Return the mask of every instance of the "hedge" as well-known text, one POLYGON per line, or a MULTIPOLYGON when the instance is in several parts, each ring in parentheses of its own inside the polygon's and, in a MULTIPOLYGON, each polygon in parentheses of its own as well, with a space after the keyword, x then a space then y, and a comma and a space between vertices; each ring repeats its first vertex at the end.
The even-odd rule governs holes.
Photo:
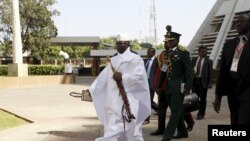
POLYGON ((28 68, 28 74, 31 75, 58 75, 63 73, 64 71, 64 66, 54 65, 29 65, 28 68))
MULTIPOLYGON (((64 73, 64 66, 58 65, 28 65, 28 75, 59 75, 64 73)), ((79 76, 91 76, 92 74, 92 68, 81 68, 83 69, 79 70, 79 76)), ((7 76, 8 74, 8 66, 6 65, 0 65, 0 76, 7 76)), ((218 75, 219 70, 218 69, 214 69, 216 70, 213 70, 213 78, 212 82, 215 83, 216 83, 218 75)), ((100 73, 105 67, 105 66, 101 66, 100 69, 100 73)))
POLYGON ((7 75, 8 73, 8 66, 6 65, 0 65, 0 75, 7 75))
MULTIPOLYGON (((64 71, 64 66, 54 65, 28 65, 28 75, 58 75, 63 73, 64 71)), ((8 66, 6 65, 0 65, 0 75, 4 75, 4 76, 8 75, 8 66)))

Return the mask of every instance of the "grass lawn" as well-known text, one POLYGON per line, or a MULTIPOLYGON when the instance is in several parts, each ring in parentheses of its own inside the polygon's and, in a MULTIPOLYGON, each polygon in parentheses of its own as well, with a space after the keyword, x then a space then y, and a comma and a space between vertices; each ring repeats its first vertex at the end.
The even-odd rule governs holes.
POLYGON ((3 111, 3 110, 0 109, 0 131, 6 129, 16 127, 21 125, 28 124, 28 122, 24 120, 13 115, 3 111))

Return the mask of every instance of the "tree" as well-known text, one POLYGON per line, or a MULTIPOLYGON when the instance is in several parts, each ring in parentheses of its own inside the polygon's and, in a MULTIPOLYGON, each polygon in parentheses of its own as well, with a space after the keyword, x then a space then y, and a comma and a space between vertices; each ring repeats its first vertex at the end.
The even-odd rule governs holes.
POLYGON ((140 50, 144 49, 144 47, 143 49, 141 45, 137 40, 133 40, 131 43, 131 46, 132 50, 140 50))
POLYGON ((12 42, 11 41, 7 41, 7 40, 5 37, 2 42, 0 39, 0 44, 1 42, 0 47, 0 52, 2 52, 2 54, 4 57, 8 57, 12 55, 13 53, 12 46, 12 42))
MULTIPOLYGON (((115 49, 116 38, 115 36, 111 36, 106 38, 101 38, 100 46, 99 49, 105 49, 103 50, 108 49, 115 49)), ((133 50, 139 50, 143 49, 142 47, 138 41, 139 40, 132 40, 130 43, 130 45, 133 50)))
MULTIPOLYGON (((56 3, 56 0, 19 0, 20 4, 20 12, 21 30, 21 34, 23 46, 23 52, 30 52, 31 57, 41 58, 41 60, 44 56, 45 48, 49 47, 51 38, 57 36, 57 29, 52 19, 52 15, 53 16, 59 15, 59 11, 52 9, 52 5, 56 3)), ((1 36, 0 41, 4 48, 6 50, 10 50, 11 45, 12 41, 12 30, 11 7, 11 0, 0 0, 0 28, 0 34, 1 36)), ((5 56, 9 56, 12 54, 8 52, 5 56)))
POLYGON ((114 49, 115 45, 116 37, 115 36, 111 36, 106 38, 101 38, 100 45, 99 49, 114 49))
POLYGON ((142 47, 147 49, 152 47, 154 46, 150 43, 141 43, 140 46, 142 46, 142 47))
POLYGON ((43 59, 57 59, 62 57, 59 55, 60 50, 61 52, 61 47, 57 46, 51 46, 47 48, 46 48, 44 52, 44 56, 43 59))
POLYGON ((163 43, 161 43, 157 45, 156 48, 158 50, 163 50, 164 48, 164 47, 163 43))

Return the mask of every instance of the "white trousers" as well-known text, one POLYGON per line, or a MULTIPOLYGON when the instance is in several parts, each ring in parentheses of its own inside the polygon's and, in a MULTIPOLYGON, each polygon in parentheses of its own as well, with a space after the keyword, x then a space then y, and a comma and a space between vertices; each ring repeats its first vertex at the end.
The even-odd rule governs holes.
POLYGON ((125 122, 125 133, 124 130, 124 125, 123 121, 121 117, 118 118, 118 116, 114 114, 111 114, 109 118, 109 121, 108 125, 105 126, 104 132, 104 136, 96 139, 95 141, 144 141, 142 134, 142 130, 141 125, 136 125, 136 120, 132 120, 131 122, 125 122))
MULTIPOLYGON (((95 141, 144 141, 142 133, 142 123, 136 123, 136 119, 132 119, 132 121, 130 122, 123 121, 122 116, 119 114, 115 113, 110 110, 108 110, 106 116, 107 121, 106 122, 104 125, 104 136, 96 139, 95 141), (125 133, 124 130, 124 124, 125 122, 125 133)), ((132 101, 133 97, 128 97, 130 104, 131 112, 135 115, 133 116, 138 117, 138 115, 137 115, 139 107, 138 106, 138 101, 134 100, 133 99, 132 101)))

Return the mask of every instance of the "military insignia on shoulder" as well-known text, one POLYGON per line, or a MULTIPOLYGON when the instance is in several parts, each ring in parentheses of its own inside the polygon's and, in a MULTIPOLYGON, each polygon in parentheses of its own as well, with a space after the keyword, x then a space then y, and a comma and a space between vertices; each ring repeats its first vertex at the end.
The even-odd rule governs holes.
POLYGON ((186 51, 186 48, 182 46, 178 46, 178 49, 182 51, 186 51))

